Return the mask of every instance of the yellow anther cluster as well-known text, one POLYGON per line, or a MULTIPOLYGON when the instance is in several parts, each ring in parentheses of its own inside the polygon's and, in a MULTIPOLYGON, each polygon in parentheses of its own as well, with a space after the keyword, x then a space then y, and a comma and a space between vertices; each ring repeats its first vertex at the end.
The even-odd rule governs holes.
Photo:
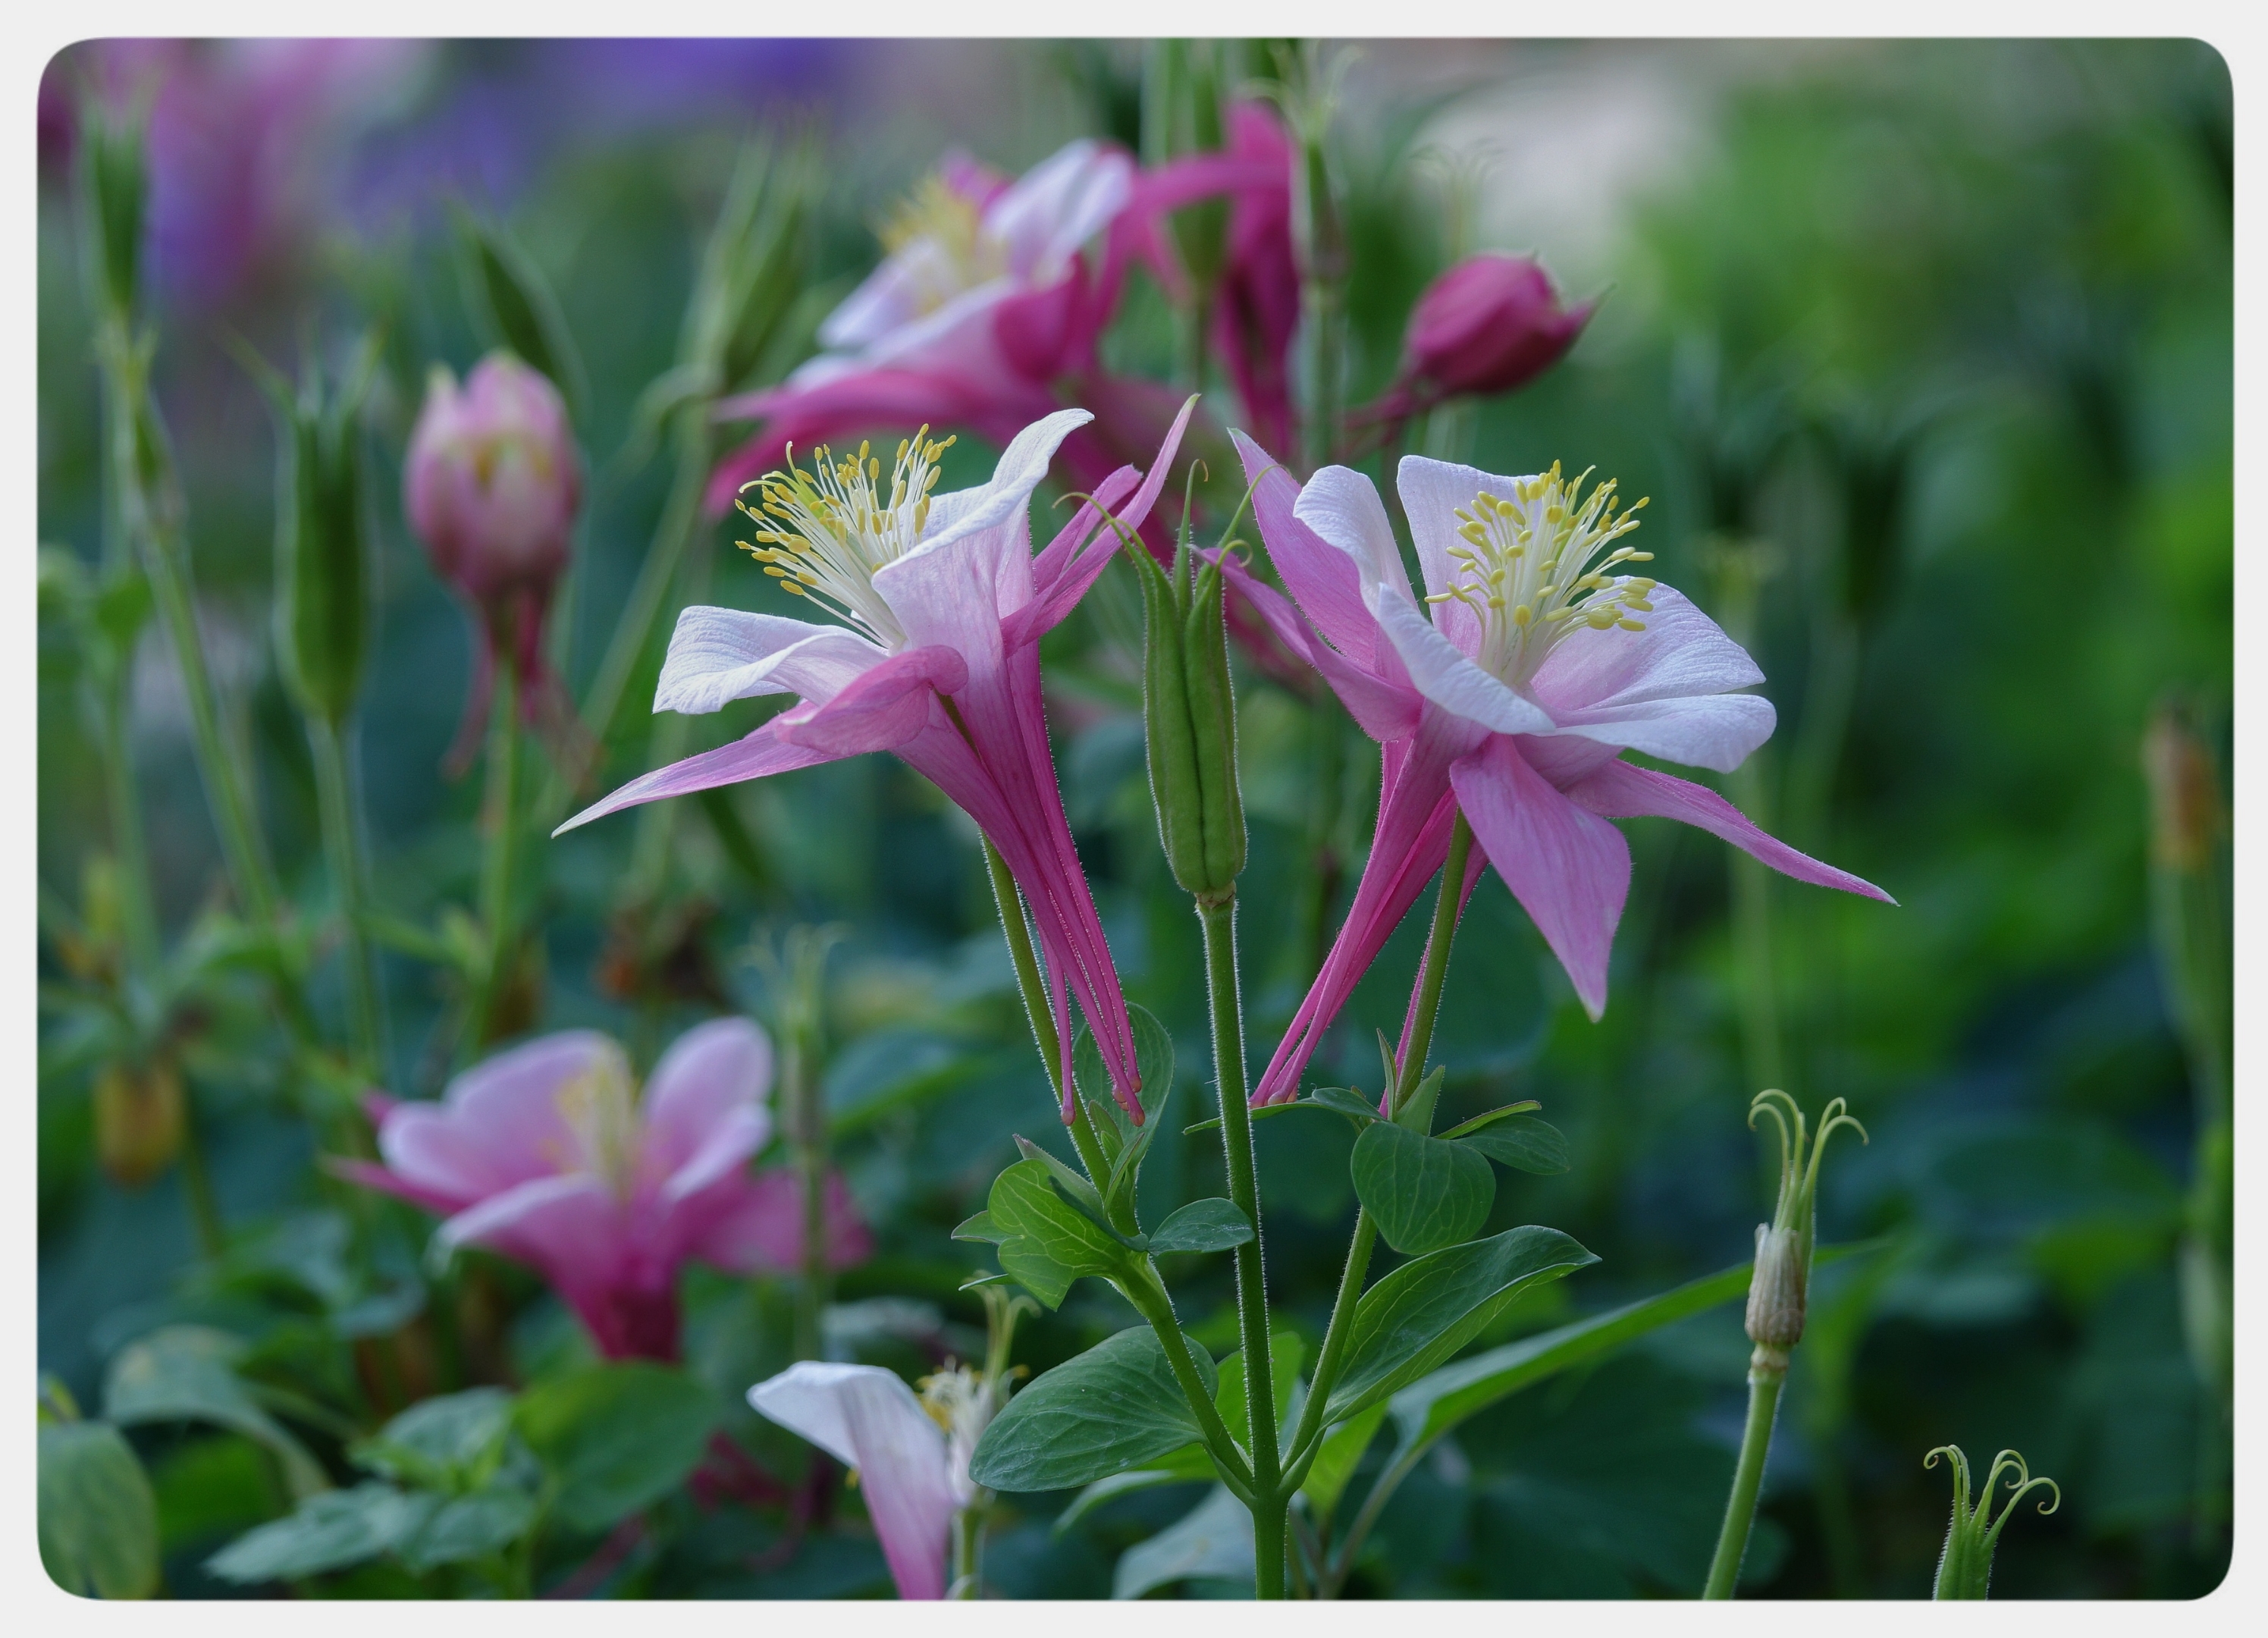
POLYGON ((928 313, 956 295, 1007 272, 1005 241, 983 231, 981 211, 973 201, 950 186, 940 174, 932 174, 924 179, 876 228, 884 247, 901 261, 902 289, 909 296, 917 313, 928 313))
POLYGON ((556 1108, 580 1152, 576 1168, 600 1177, 618 1198, 628 1199, 637 1183, 636 1171, 641 1147, 637 1094, 627 1063, 616 1052, 603 1055, 587 1071, 565 1083, 555 1095, 556 1108))
POLYGON ((930 440, 926 424, 911 439, 901 440, 885 491, 881 463, 864 441, 855 456, 838 461, 826 446, 816 449, 809 472, 795 465, 792 446, 787 466, 746 484, 736 505, 759 525, 753 542, 739 542, 788 593, 808 598, 887 646, 895 646, 904 635, 887 602, 873 590, 873 575, 917 545, 929 520, 931 492, 939 479, 938 461, 956 439, 930 440), (758 492, 755 505, 745 498, 751 488, 758 492))
POLYGON ((1612 479, 1581 494, 1589 470, 1568 482, 1556 461, 1549 472, 1516 482, 1511 499, 1483 491, 1469 509, 1456 510, 1461 544, 1449 549, 1453 574, 1447 588, 1428 597, 1435 604, 1456 600, 1477 615, 1484 635, 1477 661, 1515 687, 1529 679, 1558 641, 1578 627, 1640 631, 1646 627, 1631 615, 1651 612, 1652 579, 1612 572, 1618 564, 1650 562, 1653 554, 1619 546, 1594 564, 1600 551, 1639 525, 1635 513, 1647 504, 1645 498, 1617 512, 1612 479))

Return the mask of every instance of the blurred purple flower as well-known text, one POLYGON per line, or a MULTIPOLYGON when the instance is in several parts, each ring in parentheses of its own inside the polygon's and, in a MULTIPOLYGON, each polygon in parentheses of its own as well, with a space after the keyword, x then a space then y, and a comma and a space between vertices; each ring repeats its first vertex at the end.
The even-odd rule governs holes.
POLYGON ((1596 307, 1596 301, 1565 309, 1543 269, 1532 259, 1486 252, 1466 258, 1433 280, 1414 306, 1406 328, 1403 362, 1395 381, 1378 400, 1351 413, 1351 421, 1381 423, 1390 431, 1447 397, 1509 393, 1527 384, 1564 358, 1596 307))
POLYGON ((485 718, 497 656, 512 666, 521 685, 521 709, 531 718, 562 703, 542 662, 541 637, 552 593, 567 564, 581 484, 580 460, 563 400, 546 377, 504 352, 482 358, 460 388, 446 367, 436 365, 404 461, 404 510, 438 574, 468 601, 476 627, 475 680, 450 765, 468 760, 485 718))
POLYGON ((58 55, 47 77, 79 79, 93 93, 121 105, 150 95, 151 267, 166 293, 201 308, 226 303, 266 269, 288 261, 314 228, 334 194, 349 137, 408 98, 432 54, 431 42, 393 40, 111 40, 86 42, 58 55))
MULTIPOLYGON (((437 1235, 442 1245, 481 1244, 534 1267, 577 1312, 604 1356, 675 1359, 679 1345, 678 1269, 689 1258, 738 1273, 792 1272, 801 1265, 803 1219, 799 1180, 792 1171, 747 1171, 769 1136, 772 1046, 761 1029, 744 1019, 718 1019, 685 1033, 661 1059, 640 1096, 621 1047, 590 1030, 547 1035, 493 1058, 453 1080, 440 1103, 373 1100, 383 1164, 333 1158, 335 1172, 446 1215, 437 1235)), ((829 1177, 826 1214, 829 1265, 848 1267, 871 1253, 871 1237, 838 1174, 829 1177)))

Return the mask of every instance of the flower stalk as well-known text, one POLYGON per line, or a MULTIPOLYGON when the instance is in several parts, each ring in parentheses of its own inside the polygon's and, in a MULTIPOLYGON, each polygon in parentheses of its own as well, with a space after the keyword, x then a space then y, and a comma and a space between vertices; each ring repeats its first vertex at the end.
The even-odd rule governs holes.
POLYGON ((1940 1455, 1947 1457, 1955 1481, 1951 1517, 1933 1590, 1933 1600, 1987 1599, 1997 1540, 2021 1499, 2034 1489, 2044 1487, 2051 1495, 2036 1508, 2043 1516, 2053 1513, 2060 1506, 2060 1488, 2051 1478, 2031 1476, 2022 1456, 2011 1449, 1999 1451, 1971 1503, 1970 1469, 1965 1455, 1957 1446, 1943 1445, 1928 1452, 1924 1467, 1933 1467, 1940 1455), (2008 1494, 1996 1518, 1992 1512, 1996 1487, 2003 1472, 2008 1472, 2008 1494))

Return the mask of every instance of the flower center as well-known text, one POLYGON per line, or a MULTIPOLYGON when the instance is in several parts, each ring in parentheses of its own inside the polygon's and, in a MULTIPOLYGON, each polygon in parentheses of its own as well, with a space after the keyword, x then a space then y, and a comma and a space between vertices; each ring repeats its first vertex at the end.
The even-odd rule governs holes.
POLYGON ((927 520, 940 456, 957 440, 929 441, 926 424, 911 439, 901 440, 885 496, 880 463, 863 441, 855 457, 837 461, 824 445, 815 450, 812 471, 796 467, 791 446, 787 466, 742 486, 760 491, 757 505, 741 498, 736 504, 761 526, 754 542, 739 542, 788 593, 808 598, 887 647, 902 647, 905 635, 889 606, 873 588, 873 576, 917 544, 927 520))
POLYGON ((996 236, 985 233, 977 203, 950 186, 942 175, 932 173, 900 203, 877 230, 884 248, 899 260, 917 314, 928 314, 963 292, 1007 272, 1006 246, 996 236))
POLYGON ((1646 598, 1658 581, 1609 572, 1618 563, 1651 561, 1652 554, 1621 546, 1594 565, 1598 552, 1638 527, 1645 498, 1616 513, 1613 479, 1580 496, 1587 472, 1568 482, 1556 461, 1548 473, 1516 481, 1513 498, 1479 491, 1470 510, 1457 509, 1462 544, 1449 550, 1453 566, 1448 588, 1428 597, 1429 603, 1459 601, 1476 614, 1484 634, 1476 661, 1512 687, 1527 683, 1560 641, 1579 627, 1641 631, 1645 625, 1630 616, 1652 611, 1646 598))
POLYGON ((956 1490, 965 1501, 974 1489, 968 1469, 975 1447, 998 1408, 990 1385, 981 1372, 948 1360, 946 1369, 920 1380, 922 1407, 947 1437, 949 1470, 956 1490))
POLYGON ((637 1096, 626 1062, 615 1052, 608 1052, 585 1073, 559 1088, 555 1104, 580 1148, 579 1169, 600 1178, 618 1198, 628 1199, 634 1187, 641 1144, 637 1096))

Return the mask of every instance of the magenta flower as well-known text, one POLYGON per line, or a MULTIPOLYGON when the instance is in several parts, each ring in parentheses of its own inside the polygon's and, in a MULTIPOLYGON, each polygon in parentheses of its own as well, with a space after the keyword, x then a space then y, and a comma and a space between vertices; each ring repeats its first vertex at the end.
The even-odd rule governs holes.
POLYGON ((1226 150, 1184 155, 1145 173, 1137 182, 1126 235, 1156 276, 1177 299, 1185 299, 1178 260, 1167 252, 1160 236, 1165 216, 1197 201, 1224 194, 1231 197, 1226 254, 1213 313, 1211 346, 1226 365, 1249 422, 1264 442, 1282 448, 1293 439, 1289 358, 1300 314, 1300 282, 1291 233, 1292 144, 1276 114, 1263 104, 1241 100, 1228 107, 1226 150))
MULTIPOLYGON (((1113 315, 1122 282, 1119 256, 1091 264, 1086 247, 1116 221, 1129 198, 1135 166, 1121 150, 1080 138, 1012 182, 965 158, 951 157, 917 189, 883 231, 887 254, 877 269, 821 324, 818 338, 828 350, 800 366, 783 385, 720 404, 719 418, 761 420, 763 431, 721 462, 709 491, 711 510, 723 513, 747 482, 779 465, 789 449, 858 432, 926 424, 957 425, 1003 445, 1020 429, 1064 405, 1057 386, 1096 373, 1095 343, 1113 315)), ((1064 456, 1080 481, 1092 486, 1118 464, 1093 432, 1074 436, 1064 456)))
POLYGON ((1448 396, 1500 395, 1522 387, 1564 358, 1595 308, 1595 301, 1565 309, 1541 266, 1528 258, 1489 252, 1469 257, 1438 277, 1416 302, 1407 324, 1402 365, 1394 382, 1379 400, 1352 413, 1352 420, 1384 423, 1390 430, 1448 396))
MULTIPOLYGON (((384 1102, 378 1118, 381 1164, 341 1159, 330 1162, 339 1173, 443 1214, 439 1243, 482 1245, 534 1267, 578 1313, 605 1356, 675 1359, 678 1349, 677 1270, 688 1258, 740 1273, 794 1272, 802 1262, 802 1190, 793 1172, 747 1169, 769 1137, 772 1047, 761 1028, 743 1019, 720 1019, 688 1030, 661 1059, 640 1096, 621 1047, 590 1030, 546 1035, 493 1058, 453 1080, 440 1103, 384 1102)), ((839 1177, 829 1178, 827 1213, 829 1265, 846 1267, 868 1255, 872 1240, 839 1177)))
POLYGON ((1610 818, 1665 815, 1710 831, 1796 879, 1888 901, 1880 889, 1778 843, 1709 789, 1623 760, 1624 749, 1723 771, 1735 767, 1772 732, 1772 705, 1742 690, 1764 680, 1749 655, 1678 592, 1623 569, 1651 556, 1614 543, 1638 526, 1633 508, 1618 512, 1611 481, 1584 493, 1559 472, 1508 477, 1413 456, 1400 462, 1398 485, 1425 575, 1431 618, 1412 594, 1382 502, 1369 480, 1343 467, 1326 468, 1300 489, 1259 447, 1238 436, 1269 555, 1312 628, 1272 589, 1231 565, 1280 637, 1312 660, 1383 752, 1381 805, 1370 859, 1336 942, 1253 1095, 1256 1104, 1296 1096, 1300 1072, 1359 978, 1447 855, 1454 814, 1462 809, 1477 842, 1463 889, 1469 894, 1484 860, 1493 865, 1558 958, 1593 1019, 1606 1005, 1609 951, 1630 882, 1630 851, 1610 818))
POLYGON ((404 509, 438 574, 466 601, 476 629, 475 680, 451 762, 460 764, 469 754, 487 711, 496 658, 500 653, 521 682, 523 711, 531 718, 562 703, 541 659, 543 626, 556 581, 567 565, 581 482, 579 457, 563 402, 547 378, 504 352, 483 358, 460 388, 446 367, 435 366, 404 461, 404 509))
POLYGON ((1193 398, 1173 424, 1145 480, 1130 465, 1111 475, 1044 550, 1031 553, 1028 502, 1062 440, 1090 417, 1085 410, 1060 410, 1014 435, 986 485, 932 497, 941 446, 921 434, 902 444, 887 476, 866 446, 840 461, 822 448, 812 470, 792 466, 761 479, 747 513, 759 526, 749 549, 781 586, 841 621, 818 624, 769 614, 696 606, 681 612, 659 679, 654 709, 704 713, 748 696, 793 692, 800 701, 742 740, 644 775, 570 820, 562 831, 629 806, 879 750, 895 751, 965 809, 1006 861, 1035 922, 1062 1041, 1070 1049, 1066 990, 1077 995, 1123 1105, 1140 1118, 1139 1080, 1123 994, 1063 809, 1047 734, 1040 685, 1038 639, 1068 614, 1118 547, 1105 513, 1130 530, 1149 514, 1194 405, 1193 398))
POLYGON ((968 1475, 970 1454, 998 1406, 990 1384, 968 1367, 950 1368, 924 1380, 920 1398, 895 1373, 873 1366, 806 1361, 749 1390, 748 1401, 759 1413, 827 1451, 853 1472, 902 1599, 940 1599, 946 1597, 950 1532, 954 1514, 975 1501, 978 1493, 968 1475))

